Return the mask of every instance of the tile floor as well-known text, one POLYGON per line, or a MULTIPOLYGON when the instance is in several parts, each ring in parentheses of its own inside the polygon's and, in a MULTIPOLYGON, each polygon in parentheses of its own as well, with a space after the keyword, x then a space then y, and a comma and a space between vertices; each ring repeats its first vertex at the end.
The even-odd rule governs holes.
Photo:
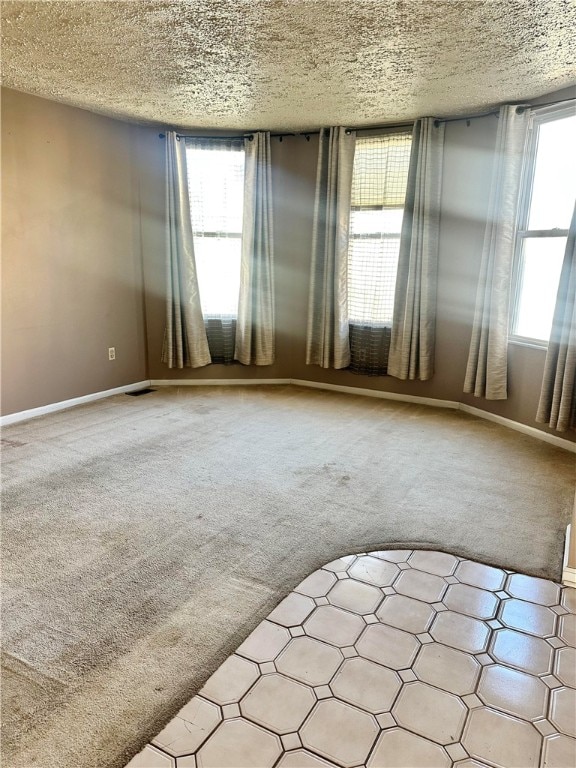
POLYGON ((502 768, 575 768, 576 758, 576 590, 552 582, 494 568, 440 552, 396 550, 342 557, 310 575, 274 609, 169 724, 128 764, 127 768, 434 768, 481 768, 487 766, 502 768))

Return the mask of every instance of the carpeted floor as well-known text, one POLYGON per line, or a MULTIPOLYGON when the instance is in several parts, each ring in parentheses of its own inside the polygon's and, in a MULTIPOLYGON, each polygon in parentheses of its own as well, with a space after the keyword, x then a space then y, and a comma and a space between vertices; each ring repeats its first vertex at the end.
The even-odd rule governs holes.
POLYGON ((574 455, 485 421, 456 412, 387 401, 284 387, 163 389, 139 398, 120 396, 4 429, 3 467, 4 695, 4 767, 14 768, 119 768, 180 709, 275 604, 311 571, 344 553, 408 545, 439 549, 511 569, 555 579, 560 577, 564 534, 574 495, 574 455))

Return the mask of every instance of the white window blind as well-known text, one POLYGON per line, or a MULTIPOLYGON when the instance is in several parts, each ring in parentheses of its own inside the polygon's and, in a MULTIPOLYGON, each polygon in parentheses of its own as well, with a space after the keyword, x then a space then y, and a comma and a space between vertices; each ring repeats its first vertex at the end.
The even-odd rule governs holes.
POLYGON ((349 321, 354 324, 368 326, 390 326, 392 321, 397 267, 412 138, 410 130, 367 137, 359 137, 356 142, 352 184, 348 261, 348 297, 349 321))
POLYGON ((212 318, 235 318, 237 313, 240 278, 241 248, 244 191, 244 149, 241 141, 215 141, 196 139, 186 139, 189 194, 196 265, 203 316, 206 320, 212 318))

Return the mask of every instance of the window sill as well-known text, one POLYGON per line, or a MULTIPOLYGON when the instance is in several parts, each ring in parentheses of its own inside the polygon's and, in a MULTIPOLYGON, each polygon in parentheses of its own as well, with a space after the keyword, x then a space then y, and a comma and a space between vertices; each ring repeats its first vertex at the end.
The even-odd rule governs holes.
POLYGON ((534 340, 515 338, 517 337, 509 337, 508 343, 516 346, 527 347, 544 351, 547 351, 548 346, 548 342, 541 342, 534 340))

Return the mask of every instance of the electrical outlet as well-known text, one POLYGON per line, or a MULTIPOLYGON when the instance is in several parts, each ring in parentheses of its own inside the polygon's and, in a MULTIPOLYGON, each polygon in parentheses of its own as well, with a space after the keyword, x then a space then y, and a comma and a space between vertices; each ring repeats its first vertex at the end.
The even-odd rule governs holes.
POLYGON ((110 361, 116 360, 115 359, 116 355, 115 354, 115 347, 112 347, 108 349, 108 356, 110 361))

